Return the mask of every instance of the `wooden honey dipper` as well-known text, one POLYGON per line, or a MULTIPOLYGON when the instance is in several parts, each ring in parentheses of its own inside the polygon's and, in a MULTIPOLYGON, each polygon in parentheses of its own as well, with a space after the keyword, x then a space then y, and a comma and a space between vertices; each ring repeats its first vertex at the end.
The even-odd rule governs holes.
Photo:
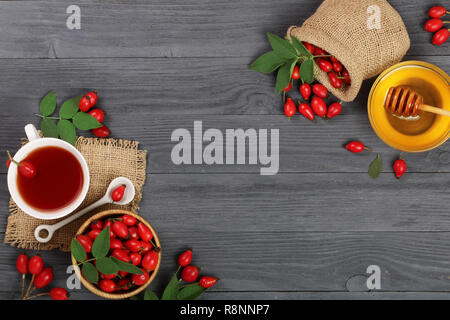
POLYGON ((424 104, 423 101, 423 97, 413 90, 406 87, 399 86, 397 87, 391 87, 388 92, 384 105, 386 109, 390 110, 394 114, 401 116, 408 117, 413 116, 417 116, 419 111, 420 110, 437 114, 450 117, 450 111, 424 104))

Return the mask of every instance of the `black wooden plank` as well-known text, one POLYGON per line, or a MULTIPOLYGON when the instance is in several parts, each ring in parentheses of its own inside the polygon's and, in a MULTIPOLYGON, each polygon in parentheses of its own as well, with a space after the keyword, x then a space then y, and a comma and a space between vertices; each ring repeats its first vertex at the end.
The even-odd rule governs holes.
MULTIPOLYGON (((187 1, 136 1, 100 1, 77 1, 82 11, 81 30, 67 30, 66 25, 66 9, 73 2, 49 1, 4 1, 0 3, 0 41, 3 45, 0 49, 0 58, 32 58, 141 57, 204 57, 243 56, 254 57, 269 49, 265 33, 269 31, 283 36, 289 26, 295 24, 299 25, 314 12, 320 2, 313 0, 296 1, 292 0, 278 1, 265 0, 261 1, 248 0, 218 1, 193 0, 187 1)), ((414 2, 403 0, 393 0, 389 2, 399 11, 405 22, 413 44, 409 54, 416 55, 448 55, 448 44, 438 47, 430 45, 431 35, 423 30, 423 25, 427 18, 426 11, 435 3, 431 1, 414 2)))

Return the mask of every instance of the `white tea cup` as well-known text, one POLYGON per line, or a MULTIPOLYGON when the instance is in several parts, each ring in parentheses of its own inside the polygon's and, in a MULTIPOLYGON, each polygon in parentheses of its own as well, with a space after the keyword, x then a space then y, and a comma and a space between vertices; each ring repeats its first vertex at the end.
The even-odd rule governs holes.
POLYGON ((25 126, 25 132, 29 142, 27 143, 17 151, 13 158, 15 161, 19 162, 25 159, 30 153, 39 148, 52 146, 61 148, 71 153, 77 160, 81 166, 83 178, 83 185, 81 191, 76 198, 64 207, 53 210, 41 211, 28 205, 19 192, 17 184, 18 166, 13 164, 9 166, 7 178, 8 188, 12 198, 20 209, 29 215, 39 219, 49 220, 63 217, 73 212, 82 202, 85 198, 89 188, 90 178, 88 166, 82 154, 72 145, 60 139, 52 138, 41 138, 34 125, 29 124, 25 126))

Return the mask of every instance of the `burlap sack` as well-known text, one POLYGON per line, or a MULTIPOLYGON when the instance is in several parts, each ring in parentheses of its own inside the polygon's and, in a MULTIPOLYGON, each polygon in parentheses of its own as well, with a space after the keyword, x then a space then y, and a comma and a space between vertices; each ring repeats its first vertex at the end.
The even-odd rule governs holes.
POLYGON ((71 240, 80 226, 89 216, 102 210, 119 207, 136 212, 138 205, 142 198, 142 190, 146 177, 146 150, 138 150, 138 142, 124 140, 87 138, 79 137, 76 144, 77 149, 82 153, 88 164, 90 173, 90 185, 88 193, 80 208, 81 209, 101 198, 105 193, 110 182, 115 178, 121 176, 129 178, 134 184, 136 191, 136 196, 132 202, 124 206, 109 204, 102 206, 56 231, 49 243, 39 243, 34 237, 34 229, 41 224, 53 224, 61 220, 41 220, 31 217, 24 212, 10 199, 10 212, 4 242, 25 249, 46 250, 59 249, 63 251, 70 251, 71 240))
POLYGON ((287 32, 287 39, 293 36, 302 41, 308 42, 323 49, 338 59, 348 70, 352 81, 351 85, 338 89, 333 88, 330 84, 326 73, 316 67, 316 79, 327 87, 337 98, 347 102, 355 99, 361 87, 363 80, 376 76, 389 67, 400 61, 406 53, 410 46, 410 40, 405 26, 401 17, 393 7, 385 0, 325 0, 313 15, 305 21, 301 27, 291 26, 287 32), (380 7, 381 29, 369 29, 368 20, 375 13, 370 11, 371 5, 380 7))

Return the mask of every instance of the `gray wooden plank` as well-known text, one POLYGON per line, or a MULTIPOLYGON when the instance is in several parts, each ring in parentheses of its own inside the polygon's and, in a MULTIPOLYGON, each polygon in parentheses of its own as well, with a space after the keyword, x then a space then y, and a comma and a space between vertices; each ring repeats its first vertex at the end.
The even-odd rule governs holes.
MULTIPOLYGON (((378 265, 381 269, 381 292, 433 292, 450 294, 449 270, 450 252, 448 244, 450 240, 450 233, 446 232, 304 232, 272 232, 210 231, 208 227, 198 233, 185 222, 178 232, 163 226, 157 230, 162 242, 163 250, 163 258, 160 272, 150 287, 157 292, 161 292, 176 268, 176 257, 185 248, 191 246, 195 249, 193 263, 202 268, 202 274, 208 274, 220 277, 221 281, 211 290, 218 292, 250 291, 267 292, 292 291, 312 292, 353 292, 353 297, 368 290, 365 284, 366 269, 370 265, 378 265), (358 287, 349 288, 349 281, 356 277, 362 277, 358 287)), ((0 269, 3 273, 0 282, 3 288, 11 288, 11 293, 17 291, 20 276, 12 266, 20 250, 2 244, 0 269)), ((54 268, 54 286, 65 286, 68 275, 66 271, 70 261, 68 253, 54 252, 40 252, 46 264, 54 268)), ((83 287, 78 292, 85 298, 91 297, 83 287)))
MULTIPOLYGON (((269 48, 265 34, 269 31, 283 36, 289 26, 295 24, 299 25, 314 12, 320 2, 312 0, 256 1, 252 0, 212 1, 199 0, 162 2, 158 0, 148 1, 103 1, 81 1, 77 3, 82 9, 82 29, 73 31, 66 28, 66 7, 73 2, 49 1, 1 1, 0 6, 0 41, 3 45, 0 49, 0 58, 26 58, 145 57, 200 57, 245 56, 254 57, 269 48)), ((435 3, 431 1, 414 2, 403 0, 393 0, 389 2, 401 13, 410 34, 413 45, 408 54, 447 55, 449 43, 440 47, 430 45, 431 35, 422 29, 427 17, 426 12, 435 3)))
MULTIPOLYGON (((151 175, 143 191, 145 195, 140 207, 141 214, 151 218, 157 229, 176 230, 188 224, 191 231, 201 233, 207 230, 220 232, 224 231, 255 232, 362 231, 450 231, 450 218, 446 204, 449 196, 448 192, 450 184, 449 174, 410 174, 398 183, 392 174, 382 174, 378 180, 372 182, 367 174, 325 174, 281 174, 277 176, 268 177, 252 174, 162 174, 151 175)), ((0 203, 2 216, 0 230, 5 230, 9 196, 5 184, 0 184, 0 203)))

